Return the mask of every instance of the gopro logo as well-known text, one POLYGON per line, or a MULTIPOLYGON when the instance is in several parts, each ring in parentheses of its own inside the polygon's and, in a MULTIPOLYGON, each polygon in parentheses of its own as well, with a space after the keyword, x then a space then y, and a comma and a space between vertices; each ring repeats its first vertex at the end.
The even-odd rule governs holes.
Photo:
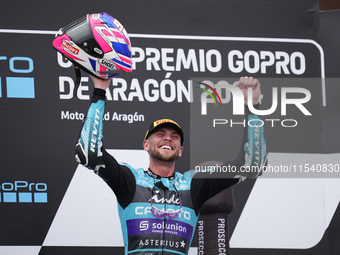
POLYGON ((9 182, 3 183, 0 186, 0 202, 9 203, 48 203, 47 194, 47 183, 29 183, 26 181, 14 181, 13 183, 9 182))
MULTIPOLYGON (((35 92, 34 77, 4 77, 4 80, 0 75, 0 99, 2 96, 2 85, 5 80, 6 83, 7 98, 35 98, 35 92)), ((32 73, 34 69, 33 59, 26 57, 12 57, 7 62, 7 56, 0 56, 0 66, 5 61, 8 63, 9 69, 12 73, 17 74, 25 74, 32 73)))

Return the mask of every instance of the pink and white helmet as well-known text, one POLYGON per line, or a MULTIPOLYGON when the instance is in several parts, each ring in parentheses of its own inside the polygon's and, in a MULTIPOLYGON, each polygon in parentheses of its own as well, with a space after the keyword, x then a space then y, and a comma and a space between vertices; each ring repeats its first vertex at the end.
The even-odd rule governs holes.
POLYGON ((124 71, 127 72, 132 72, 131 43, 126 30, 118 20, 104 12, 102 13, 89 14, 60 29, 57 33, 52 45, 58 51, 68 58, 71 62, 85 71, 95 76, 104 80, 115 76, 124 71))

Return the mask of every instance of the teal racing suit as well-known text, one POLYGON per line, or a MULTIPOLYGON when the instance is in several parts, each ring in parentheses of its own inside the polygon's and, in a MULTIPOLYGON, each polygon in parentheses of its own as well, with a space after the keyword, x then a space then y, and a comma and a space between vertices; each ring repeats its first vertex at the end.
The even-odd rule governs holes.
MULTIPOLYGON (((218 193, 239 182, 244 176, 234 174, 225 178, 212 178, 213 174, 206 172, 188 171, 183 174, 175 172, 173 176, 164 178, 153 173, 151 169, 135 169, 128 165, 119 163, 104 149, 102 141, 103 137, 103 119, 105 107, 105 90, 94 89, 92 101, 82 128, 76 148, 76 160, 96 173, 103 179, 116 195, 125 249, 125 254, 138 255, 170 255, 187 254, 191 244, 200 209, 204 202, 218 193), (175 218, 171 219, 167 216, 160 219, 151 213, 151 202, 155 207, 168 212, 172 212, 182 209, 181 213, 175 218)), ((265 142, 262 128, 246 127, 242 140, 242 149, 237 157, 224 165, 239 167, 247 165, 263 164, 267 155, 265 142)), ((257 119, 256 115, 248 114, 248 118, 257 119)))

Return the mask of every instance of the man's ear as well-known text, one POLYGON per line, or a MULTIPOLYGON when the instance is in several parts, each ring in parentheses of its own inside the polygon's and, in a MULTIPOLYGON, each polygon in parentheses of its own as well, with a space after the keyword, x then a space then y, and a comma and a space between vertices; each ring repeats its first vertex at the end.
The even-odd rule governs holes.
POLYGON ((184 147, 182 145, 180 149, 179 157, 181 157, 183 152, 184 147))
POLYGON ((143 146, 144 150, 148 152, 150 148, 149 147, 149 140, 144 140, 143 142, 143 146))

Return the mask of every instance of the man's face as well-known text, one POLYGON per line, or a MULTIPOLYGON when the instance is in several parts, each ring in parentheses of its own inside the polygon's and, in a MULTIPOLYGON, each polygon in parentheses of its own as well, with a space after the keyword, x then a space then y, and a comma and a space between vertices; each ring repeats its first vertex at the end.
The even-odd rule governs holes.
POLYGON ((183 148, 181 145, 181 140, 180 136, 173 128, 167 127, 160 127, 152 133, 149 137, 144 143, 144 149, 150 153, 151 158, 163 161, 172 162, 176 161, 177 158, 182 155, 183 148))

